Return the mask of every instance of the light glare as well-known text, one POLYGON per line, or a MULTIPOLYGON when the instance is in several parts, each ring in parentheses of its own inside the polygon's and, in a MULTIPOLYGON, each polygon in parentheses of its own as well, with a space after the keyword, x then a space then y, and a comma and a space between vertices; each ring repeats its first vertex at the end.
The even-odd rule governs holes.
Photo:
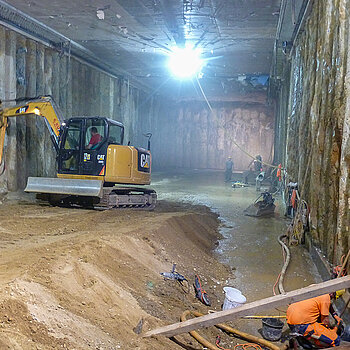
POLYGON ((203 65, 203 61, 200 57, 201 53, 201 49, 193 49, 188 47, 186 48, 175 48, 173 49, 169 59, 169 67, 173 75, 180 78, 189 78, 199 73, 203 65))

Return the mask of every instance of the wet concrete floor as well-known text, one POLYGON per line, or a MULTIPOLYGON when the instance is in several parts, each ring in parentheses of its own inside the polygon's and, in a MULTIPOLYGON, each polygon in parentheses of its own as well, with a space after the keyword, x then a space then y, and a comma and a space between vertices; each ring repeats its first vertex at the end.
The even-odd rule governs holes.
MULTIPOLYGON (((160 200, 164 200, 206 205, 219 214, 222 221, 221 231, 224 238, 220 241, 215 253, 220 261, 234 268, 234 275, 227 281, 227 285, 237 288, 246 296, 248 302, 274 295, 272 290, 277 277, 281 270, 283 265, 282 249, 276 238, 285 232, 290 219, 284 218, 281 197, 276 197, 276 212, 273 217, 263 218, 248 217, 243 214, 243 210, 253 203, 259 194, 253 184, 246 188, 232 188, 230 184, 225 184, 223 171, 201 171, 184 171, 170 174, 164 173, 153 173, 152 186, 157 192, 160 200)), ((284 289, 289 291, 303 287, 313 283, 321 281, 315 266, 311 260, 308 253, 304 247, 291 247, 291 261, 285 278, 284 289)))

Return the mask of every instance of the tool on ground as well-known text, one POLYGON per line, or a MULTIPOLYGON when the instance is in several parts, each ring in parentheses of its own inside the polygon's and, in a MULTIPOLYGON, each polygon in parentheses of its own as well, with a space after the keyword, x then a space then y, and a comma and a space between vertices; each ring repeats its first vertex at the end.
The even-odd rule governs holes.
POLYGON ((176 270, 176 265, 174 262, 171 272, 161 272, 160 275, 161 275, 165 278, 163 279, 170 279, 175 280, 181 283, 181 285, 183 281, 188 281, 184 276, 174 270, 176 270))
POLYGON ((210 301, 206 292, 202 287, 200 279, 198 275, 195 275, 195 279, 194 288, 196 293, 196 297, 204 304, 207 306, 211 306, 211 305, 210 301))
POLYGON ((232 183, 232 188, 242 188, 249 187, 249 185, 248 184, 237 181, 236 181, 232 183))
POLYGON ((261 193, 259 197, 256 199, 254 203, 244 210, 244 214, 248 216, 252 216, 256 217, 273 215, 275 210, 274 198, 272 196, 268 191, 261 193), (262 196, 262 200, 258 201, 262 196))
POLYGON ((57 154, 58 172, 56 178, 29 177, 25 191, 36 193, 39 198, 48 201, 54 205, 75 205, 106 208, 119 207, 134 207, 148 209, 154 209, 157 197, 155 191, 149 188, 135 187, 141 185, 149 185, 151 180, 151 170, 150 135, 148 134, 148 149, 126 145, 124 145, 124 124, 101 116, 87 117, 76 117, 64 120, 59 108, 50 95, 41 97, 21 99, 21 103, 9 108, 2 108, 0 100, 0 164, 2 163, 5 135, 9 118, 16 117, 41 117, 48 128, 53 145, 57 154))

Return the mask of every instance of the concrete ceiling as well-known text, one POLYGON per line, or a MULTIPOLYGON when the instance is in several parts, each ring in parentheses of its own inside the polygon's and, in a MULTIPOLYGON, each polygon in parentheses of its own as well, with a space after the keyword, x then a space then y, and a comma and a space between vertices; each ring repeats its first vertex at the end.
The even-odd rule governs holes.
POLYGON ((170 77, 166 67, 169 50, 177 45, 182 47, 187 41, 203 49, 203 56, 209 60, 203 70, 202 86, 210 94, 218 93, 223 94, 234 89, 234 80, 239 75, 252 75, 269 74, 279 14, 280 0, 101 0, 7 0, 6 2, 18 9, 85 47, 110 66, 122 69, 154 89, 161 86, 180 95, 198 94, 198 87, 194 88, 192 83, 188 84, 177 83, 170 77), (98 19, 97 10, 104 15, 104 19, 98 19))

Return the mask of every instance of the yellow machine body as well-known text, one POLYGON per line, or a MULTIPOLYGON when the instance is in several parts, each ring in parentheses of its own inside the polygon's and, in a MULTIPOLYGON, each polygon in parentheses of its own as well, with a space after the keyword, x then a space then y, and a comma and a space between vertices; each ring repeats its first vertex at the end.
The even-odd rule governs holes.
POLYGON ((107 149, 107 156, 105 169, 103 174, 95 176, 91 175, 78 175, 57 173, 57 178, 72 179, 101 180, 104 182, 119 184, 142 185, 149 185, 151 182, 151 171, 148 173, 138 171, 138 157, 137 150, 134 146, 114 145, 109 145, 107 149))

